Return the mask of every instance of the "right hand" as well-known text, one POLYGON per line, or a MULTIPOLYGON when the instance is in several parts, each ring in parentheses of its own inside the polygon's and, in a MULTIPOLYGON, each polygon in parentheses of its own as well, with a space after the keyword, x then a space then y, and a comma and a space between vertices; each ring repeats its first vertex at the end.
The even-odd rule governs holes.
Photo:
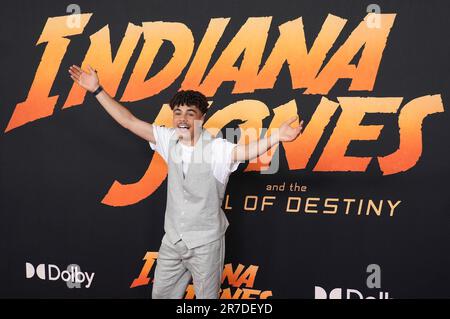
POLYGON ((71 65, 73 66, 69 67, 69 72, 72 79, 78 84, 82 87, 90 92, 94 92, 99 86, 99 79, 95 70, 89 65, 88 66, 89 73, 86 72, 79 67, 75 65, 71 65))

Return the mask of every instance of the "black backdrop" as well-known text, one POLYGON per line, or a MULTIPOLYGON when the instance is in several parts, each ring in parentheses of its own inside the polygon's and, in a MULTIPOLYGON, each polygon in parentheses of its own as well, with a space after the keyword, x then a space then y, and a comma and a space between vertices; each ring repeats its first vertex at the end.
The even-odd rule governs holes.
MULTIPOLYGON (((184 23, 193 32, 196 50, 211 18, 220 17, 232 18, 212 58, 213 62, 249 17, 272 16, 263 62, 279 36, 278 25, 303 16, 307 46, 311 46, 328 13, 348 20, 331 52, 337 49, 367 14, 368 1, 76 1, 83 13, 93 13, 82 34, 72 37, 49 94, 60 95, 53 114, 5 131, 17 104, 27 97, 46 44, 36 44, 48 18, 66 15, 67 1, 17 1, 4 3, 1 12, 1 105, 0 120, 4 132, 1 136, 0 211, 0 297, 150 297, 151 283, 131 286, 145 265, 146 252, 157 252, 163 233, 166 180, 149 196, 131 205, 113 206, 101 203, 114 181, 124 184, 134 183, 142 177, 154 155, 148 144, 116 124, 92 97, 87 95, 82 104, 66 109, 61 108, 73 84, 66 70, 70 64, 81 65, 90 41, 88 37, 109 24, 113 57, 118 47, 128 23, 167 21, 184 23), (61 271, 71 264, 76 264, 84 271, 95 274, 91 287, 71 288, 62 280, 48 280, 48 265, 56 265, 61 271), (47 276, 45 280, 27 274, 26 263, 36 266, 44 263, 47 276)), ((230 178, 226 193, 233 208, 225 210, 231 225, 227 233, 226 263, 236 272, 243 267, 241 284, 226 279, 222 286, 233 294, 245 291, 253 297, 268 296, 275 298, 314 298, 316 285, 328 292, 341 287, 344 299, 350 288, 367 297, 386 293, 393 298, 450 297, 449 253, 450 225, 447 181, 450 176, 448 143, 450 123, 447 110, 449 62, 448 21, 449 4, 444 1, 377 1, 382 13, 396 13, 395 22, 390 32, 372 91, 349 91, 350 79, 339 80, 325 97, 336 102, 339 96, 403 97, 402 105, 420 96, 440 93, 445 111, 425 117, 422 129, 422 154, 416 165, 404 172, 383 176, 375 160, 364 172, 317 172, 313 170, 339 117, 339 110, 332 118, 306 168, 289 170, 282 145, 280 151, 280 170, 268 175, 245 171, 246 162, 230 178), (384 210, 381 216, 345 214, 341 206, 336 214, 286 213, 286 200, 291 195, 302 197, 401 201, 392 218, 384 210), (244 208, 245 196, 276 196, 272 206, 250 212, 244 208), (307 185, 308 191, 301 194, 267 191, 265 185, 284 183, 307 185), (381 277, 378 287, 369 288, 366 283, 368 265, 379 265, 381 277)), ((213 97, 214 103, 210 116, 227 105, 243 99, 257 99, 272 108, 296 99, 299 113, 307 125, 322 96, 304 94, 304 90, 293 90, 288 68, 284 65, 273 88, 242 94, 232 94, 234 82, 224 82, 213 97)), ((363 125, 381 124, 385 127, 377 141, 352 142, 346 155, 373 156, 390 154, 398 147, 398 114, 376 114, 365 117, 363 125)), ((172 84, 154 96, 124 104, 138 117, 153 123, 161 108, 179 88, 186 72, 187 67, 172 84)), ((141 38, 122 79, 116 97, 121 97, 143 44, 141 38)), ((148 77, 166 64, 174 49, 165 42, 148 77)), ((229 122, 227 127, 238 127, 240 121, 229 122)), ((262 122, 266 128, 270 123, 270 116, 262 122)))

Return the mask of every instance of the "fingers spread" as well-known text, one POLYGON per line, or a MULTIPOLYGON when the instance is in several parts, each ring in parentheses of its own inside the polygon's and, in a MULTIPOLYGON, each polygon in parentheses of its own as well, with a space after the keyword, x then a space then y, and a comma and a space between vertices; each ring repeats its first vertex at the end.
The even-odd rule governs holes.
POLYGON ((72 75, 73 74, 77 76, 80 76, 81 75, 81 71, 80 73, 76 68, 72 67, 69 68, 69 73, 70 71, 72 75))
POLYGON ((70 68, 69 71, 71 77, 74 81, 79 82, 79 74, 77 74, 77 72, 70 68))
POLYGON ((84 72, 83 71, 81 68, 76 65, 73 65, 73 69, 74 68, 80 73, 84 72))
POLYGON ((69 72, 71 75, 71 77, 73 77, 77 79, 79 78, 79 75, 72 70, 69 70, 69 72))

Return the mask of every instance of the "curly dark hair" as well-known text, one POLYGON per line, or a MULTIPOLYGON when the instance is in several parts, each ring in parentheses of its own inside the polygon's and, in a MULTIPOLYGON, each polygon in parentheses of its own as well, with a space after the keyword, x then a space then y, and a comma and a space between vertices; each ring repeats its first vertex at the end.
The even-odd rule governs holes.
POLYGON ((186 105, 195 106, 204 114, 208 111, 208 103, 206 98, 201 92, 192 90, 181 90, 176 93, 171 100, 169 104, 172 110, 177 106, 185 104, 186 105))

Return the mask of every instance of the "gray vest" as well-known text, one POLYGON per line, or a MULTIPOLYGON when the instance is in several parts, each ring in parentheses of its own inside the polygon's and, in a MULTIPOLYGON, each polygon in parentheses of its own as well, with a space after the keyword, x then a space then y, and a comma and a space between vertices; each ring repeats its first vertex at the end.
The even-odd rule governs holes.
POLYGON ((185 177, 182 170, 181 151, 177 134, 173 134, 169 144, 168 167, 167 198, 164 229, 166 233, 162 241, 168 241, 173 244, 182 239, 186 245, 190 249, 209 243, 221 237, 225 232, 229 224, 221 207, 226 187, 214 177, 211 162, 212 152, 211 148, 213 137, 204 128, 194 147, 187 173, 185 177))

